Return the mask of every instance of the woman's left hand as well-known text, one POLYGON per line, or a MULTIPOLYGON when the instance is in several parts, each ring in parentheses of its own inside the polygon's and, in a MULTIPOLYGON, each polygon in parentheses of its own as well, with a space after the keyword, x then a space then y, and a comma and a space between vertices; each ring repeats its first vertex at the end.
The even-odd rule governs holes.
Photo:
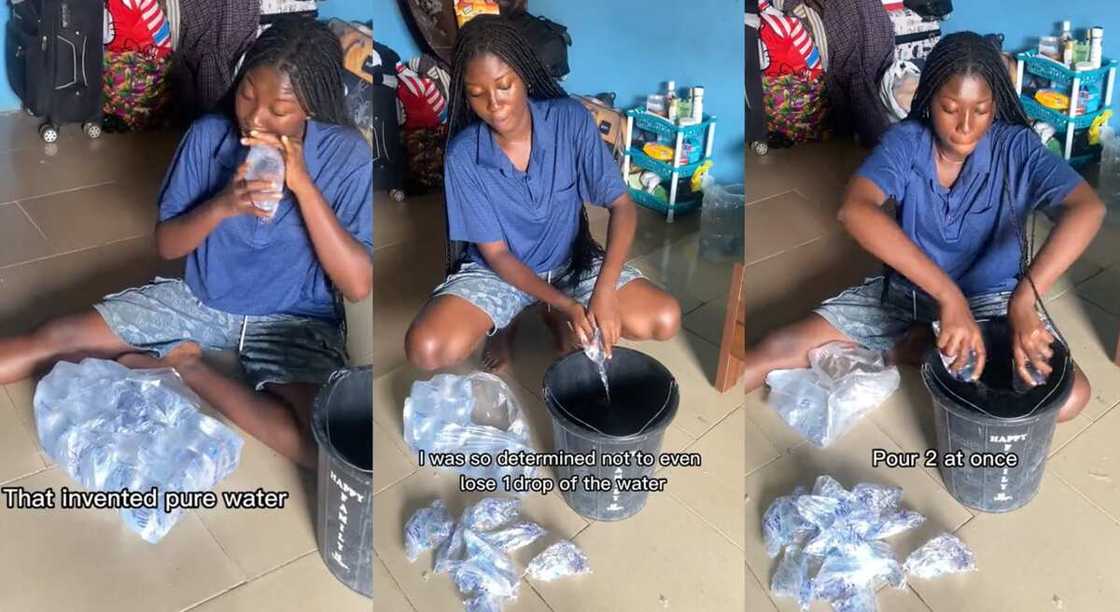
POLYGON ((604 352, 609 360, 612 356, 612 349, 621 337, 621 321, 618 311, 618 304, 616 292, 612 287, 608 289, 596 287, 589 303, 589 311, 592 316, 593 323, 600 331, 604 352))
POLYGON ((1052 370, 1048 362, 1053 355, 1051 346, 1055 339, 1044 325, 1035 308, 1033 294, 1016 291, 1011 298, 1008 309, 1008 315, 1012 330, 1012 351, 1015 369, 1019 376, 1031 387, 1036 386, 1036 382, 1027 368, 1028 363, 1044 377, 1049 377, 1052 370))
POLYGON ((296 192, 312 183, 304 158, 302 139, 285 135, 279 136, 269 133, 252 130, 249 137, 241 140, 242 144, 247 146, 260 145, 272 146, 280 151, 285 164, 285 185, 291 191, 296 192))

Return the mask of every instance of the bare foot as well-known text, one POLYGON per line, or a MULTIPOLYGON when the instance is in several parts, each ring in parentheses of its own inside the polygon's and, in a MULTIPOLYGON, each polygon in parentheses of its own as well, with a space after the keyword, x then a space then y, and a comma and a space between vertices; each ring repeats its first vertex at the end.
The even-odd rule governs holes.
POLYGON ((577 349, 581 348, 578 338, 565 317, 555 310, 550 310, 546 307, 541 310, 542 318, 552 334, 554 342, 554 349, 559 356, 562 356, 577 349))
POLYGON ((513 323, 486 339, 481 358, 481 365, 484 371, 496 374, 507 372, 511 363, 512 346, 516 331, 517 324, 516 319, 513 323))
POLYGON ((117 362, 131 369, 182 368, 198 362, 202 356, 201 347, 196 343, 187 341, 181 343, 175 347, 162 359, 150 355, 146 353, 128 353, 117 358, 117 362))
POLYGON ((933 346, 935 339, 929 326, 918 324, 911 326, 903 337, 888 353, 888 361, 893 364, 920 367, 926 351, 933 346))

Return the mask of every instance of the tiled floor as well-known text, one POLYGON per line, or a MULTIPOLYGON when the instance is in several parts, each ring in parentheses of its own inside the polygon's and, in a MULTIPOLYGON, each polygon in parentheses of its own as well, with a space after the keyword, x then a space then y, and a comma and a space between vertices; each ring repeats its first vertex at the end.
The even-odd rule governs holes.
MULTIPOLYGON (((697 257, 698 217, 684 217, 669 225, 659 216, 641 209, 638 234, 631 254, 634 263, 656 282, 668 288, 683 303, 685 328, 673 341, 636 345, 668 366, 681 385, 680 412, 665 434, 663 450, 702 452, 703 468, 673 468, 666 493, 652 493, 646 508, 635 517, 618 523, 591 523, 573 512, 557 493, 526 497, 524 514, 550 531, 547 539, 517 554, 520 564, 557 538, 571 538, 587 552, 594 572, 589 576, 549 583, 523 582, 518 600, 506 610, 640 610, 671 609, 695 611, 742 610, 744 605, 744 550, 742 510, 743 434, 746 418, 741 387, 721 395, 712 388, 731 265, 709 264, 697 257)), ((378 556, 375 609, 419 612, 462 609, 449 578, 431 572, 431 553, 410 564, 403 553, 403 525, 412 512, 439 496, 456 512, 479 496, 459 493, 456 478, 418 464, 402 439, 402 406, 413 381, 426 377, 405 363, 402 341, 408 325, 444 274, 444 235, 441 194, 422 196, 398 204, 379 194, 375 199, 375 447, 375 550, 378 556)), ((551 423, 539 395, 543 372, 554 357, 545 328, 534 315, 523 322, 514 347, 514 369, 507 378, 526 409, 536 449, 551 449, 551 423)), ((603 210, 592 210, 592 230, 601 241, 605 236, 607 216, 603 210)))
MULTIPOLYGON (((0 610, 52 611, 59 610, 126 611, 370 610, 370 602, 335 581, 319 558, 314 533, 315 491, 313 478, 247 435, 239 467, 217 489, 289 491, 289 501, 283 510, 260 511, 210 510, 188 512, 159 544, 150 545, 125 528, 114 510, 17 510, 0 503, 0 610)), ((158 189, 178 139, 178 134, 108 135, 97 141, 86 140, 73 125, 66 127, 58 147, 47 150, 37 137, 36 122, 20 114, 0 115, 0 334, 19 333, 53 315, 86 309, 103 294, 145 282, 156 274, 181 274, 182 262, 161 262, 155 254, 152 239, 158 189)), ((0 388, 0 485, 39 490, 76 485, 40 453, 31 406, 35 382, 27 380, 0 388)), ((372 361, 370 301, 348 306, 352 360, 358 364, 372 361)))
MULTIPOLYGON (((903 486, 905 504, 929 518, 921 528, 891 540, 900 558, 940 530, 954 532, 975 551, 979 573, 929 581, 915 580, 904 590, 885 589, 879 593, 880 610, 952 611, 957 610, 1109 610, 1120 600, 1120 584, 1113 578, 1120 567, 1120 488, 1120 464, 1115 442, 1120 433, 1120 370, 1110 362, 1120 327, 1120 224, 1107 225, 1084 256, 1046 298, 1048 309, 1073 347, 1074 360, 1084 369, 1094 388, 1092 403, 1077 420, 1058 426, 1040 495, 1023 509, 1006 515, 984 514, 964 508, 948 494, 935 470, 870 468, 871 448, 922 451, 935 444, 931 405, 916 371, 904 367, 902 388, 848 434, 825 450, 810 446, 784 425, 767 403, 765 388, 747 396, 747 598, 749 610, 796 610, 792 600, 771 597, 768 588, 776 562, 767 557, 762 546, 761 515, 776 496, 788 494, 796 484, 811 485, 817 474, 830 473, 849 487, 862 480, 903 486)), ((777 326, 803 317, 816 302, 861 279, 877 265, 833 221, 847 177, 865 153, 852 144, 837 142, 772 151, 766 157, 748 156, 747 285, 749 343, 777 326)), ((1040 222, 1040 237, 1050 229, 1040 222)), ((812 610, 828 610, 819 603, 812 610)))

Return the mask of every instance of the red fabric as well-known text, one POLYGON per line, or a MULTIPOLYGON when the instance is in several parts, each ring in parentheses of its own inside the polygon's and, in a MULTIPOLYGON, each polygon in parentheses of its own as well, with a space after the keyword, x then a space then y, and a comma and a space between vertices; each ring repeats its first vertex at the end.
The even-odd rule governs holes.
POLYGON ((766 51, 763 63, 763 72, 767 76, 808 73, 812 76, 818 75, 821 71, 819 54, 808 32, 802 25, 799 19, 788 17, 772 12, 766 12, 761 14, 760 40, 766 51))
POLYGON ((130 51, 150 53, 154 52, 159 57, 165 57, 171 54, 170 40, 167 34, 167 26, 165 17, 156 0, 105 0, 108 23, 105 46, 111 52, 126 52, 130 51))
POLYGON ((900 11, 904 9, 904 0, 882 0, 884 8, 888 11, 900 11))
POLYGON ((397 95, 405 109, 405 119, 404 128, 407 130, 437 127, 441 123, 440 114, 447 103, 433 80, 425 76, 421 76, 403 64, 398 63, 396 67, 399 80, 397 91, 397 95))

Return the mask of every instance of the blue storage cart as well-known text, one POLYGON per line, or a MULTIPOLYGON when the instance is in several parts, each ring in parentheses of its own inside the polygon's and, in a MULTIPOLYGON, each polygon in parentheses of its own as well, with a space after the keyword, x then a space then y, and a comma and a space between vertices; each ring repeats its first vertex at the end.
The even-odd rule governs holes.
POLYGON ((664 200, 647 191, 630 187, 630 195, 638 204, 666 215, 667 222, 672 223, 676 215, 689 212, 700 207, 702 197, 697 192, 693 198, 678 202, 677 186, 680 178, 690 178, 703 163, 711 159, 716 121, 714 116, 707 115, 698 123, 687 125, 677 125, 662 116, 647 112, 643 107, 626 111, 625 144, 622 171, 624 180, 628 181, 632 165, 656 173, 663 182, 668 181, 668 201, 664 200), (661 140, 675 143, 672 163, 655 160, 633 145, 634 128, 656 134, 661 140), (685 139, 692 140, 702 139, 703 153, 697 161, 685 164, 680 163, 685 139))

